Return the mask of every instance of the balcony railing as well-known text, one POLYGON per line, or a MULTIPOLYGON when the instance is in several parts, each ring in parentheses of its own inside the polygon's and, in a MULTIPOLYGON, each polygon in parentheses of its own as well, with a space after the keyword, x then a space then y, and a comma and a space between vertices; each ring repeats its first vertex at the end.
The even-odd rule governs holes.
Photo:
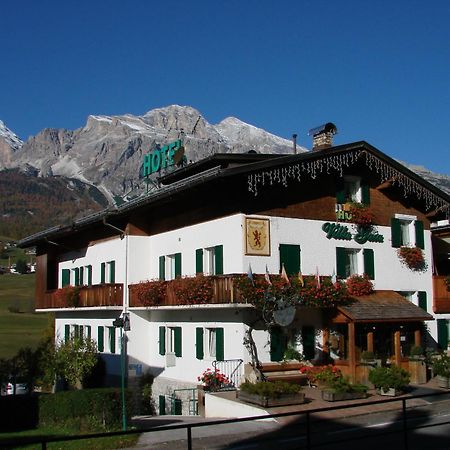
POLYGON ((448 279, 448 276, 433 276, 433 309, 434 313, 450 313, 450 293, 447 288, 446 280, 448 279))
MULTIPOLYGON (((180 295, 179 290, 177 294, 177 286, 185 280, 176 280, 163 283, 158 281, 142 283, 129 286, 129 301, 130 307, 169 306, 175 306, 193 304, 217 304, 246 303, 238 291, 233 280, 239 275, 218 275, 220 276, 198 277, 199 283, 203 280, 208 287, 204 289, 198 289, 203 293, 193 301, 187 299, 185 295, 180 295), (143 295, 142 288, 145 284, 147 294, 151 291, 152 295, 143 295), (209 295, 204 294, 205 291, 209 292, 209 295)), ((200 286, 196 285, 192 290, 193 291, 200 286)))
POLYGON ((70 304, 57 294, 58 290, 46 291, 42 297, 36 299, 36 309, 66 308, 71 307, 85 308, 88 307, 98 307, 119 306, 123 306, 123 284, 101 284, 103 285, 84 286, 80 287, 79 298, 76 304, 70 304))

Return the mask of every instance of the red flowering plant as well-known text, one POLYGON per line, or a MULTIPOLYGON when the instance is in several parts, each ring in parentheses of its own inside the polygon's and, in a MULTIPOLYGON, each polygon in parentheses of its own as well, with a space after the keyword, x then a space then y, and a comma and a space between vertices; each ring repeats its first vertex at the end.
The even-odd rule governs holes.
POLYGON ((342 373, 337 367, 330 364, 325 366, 303 366, 299 369, 300 373, 307 374, 309 383, 316 386, 318 382, 328 385, 330 384, 338 378, 342 377, 342 373))
POLYGON ((202 375, 197 377, 197 381, 202 382, 204 389, 212 391, 217 391, 224 387, 230 385, 230 382, 226 376, 217 369, 213 370, 208 367, 202 374, 202 375))
POLYGON ((398 249, 398 256, 402 264, 406 266, 413 271, 419 272, 423 272, 427 270, 427 266, 422 249, 418 247, 411 247, 403 246, 398 249))
POLYGON ((348 293, 353 296, 357 296, 368 295, 373 292, 373 283, 366 274, 362 275, 354 274, 347 279, 346 282, 348 293))
POLYGON ((80 287, 68 285, 59 289, 55 292, 55 296, 58 303, 64 306, 69 307, 78 307, 80 300, 80 287))
POLYGON ((350 208, 351 217, 350 221, 364 227, 368 227, 372 225, 375 221, 375 217, 370 207, 364 204, 360 203, 351 203, 350 208))
POLYGON ((170 282, 177 300, 177 303, 182 304, 201 304, 208 303, 211 301, 213 294, 213 277, 206 277, 202 275, 197 275, 193 277, 186 277, 178 278, 170 282))
POLYGON ((167 288, 167 282, 162 280, 151 280, 136 284, 131 286, 132 295, 135 295, 138 300, 139 304, 143 306, 156 306, 164 303, 164 300, 166 296, 167 288))

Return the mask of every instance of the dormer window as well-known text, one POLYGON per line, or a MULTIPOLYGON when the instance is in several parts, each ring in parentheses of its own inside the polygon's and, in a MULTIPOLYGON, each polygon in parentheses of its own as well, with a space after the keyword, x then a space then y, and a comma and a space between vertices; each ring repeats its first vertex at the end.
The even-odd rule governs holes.
POLYGON ((405 215, 401 214, 395 214, 395 217, 391 219, 392 241, 392 246, 396 248, 407 246, 411 247, 416 246, 424 250, 424 229, 423 222, 418 220, 416 216, 405 215))
POLYGON ((361 177, 348 175, 339 180, 337 187, 336 198, 336 204, 355 203, 362 203, 366 205, 370 204, 369 186, 362 181, 361 177))

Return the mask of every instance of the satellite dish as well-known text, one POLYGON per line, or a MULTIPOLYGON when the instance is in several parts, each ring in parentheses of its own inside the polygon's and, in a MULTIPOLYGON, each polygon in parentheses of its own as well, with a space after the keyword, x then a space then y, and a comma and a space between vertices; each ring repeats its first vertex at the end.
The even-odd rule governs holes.
POLYGON ((282 300, 279 300, 277 303, 278 309, 273 312, 273 316, 274 320, 278 325, 283 326, 287 326, 293 322, 295 316, 296 310, 295 306, 285 306, 286 303, 282 300))

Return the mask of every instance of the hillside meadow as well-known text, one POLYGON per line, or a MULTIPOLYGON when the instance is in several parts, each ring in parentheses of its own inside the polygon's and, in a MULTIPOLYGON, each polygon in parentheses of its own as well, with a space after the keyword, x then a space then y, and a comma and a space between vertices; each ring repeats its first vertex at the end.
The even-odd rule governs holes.
POLYGON ((35 275, 31 274, 20 275, 18 274, 5 274, 0 276, 0 358, 8 358, 14 356, 21 347, 35 347, 41 338, 48 323, 48 314, 34 312, 34 297, 35 275))

